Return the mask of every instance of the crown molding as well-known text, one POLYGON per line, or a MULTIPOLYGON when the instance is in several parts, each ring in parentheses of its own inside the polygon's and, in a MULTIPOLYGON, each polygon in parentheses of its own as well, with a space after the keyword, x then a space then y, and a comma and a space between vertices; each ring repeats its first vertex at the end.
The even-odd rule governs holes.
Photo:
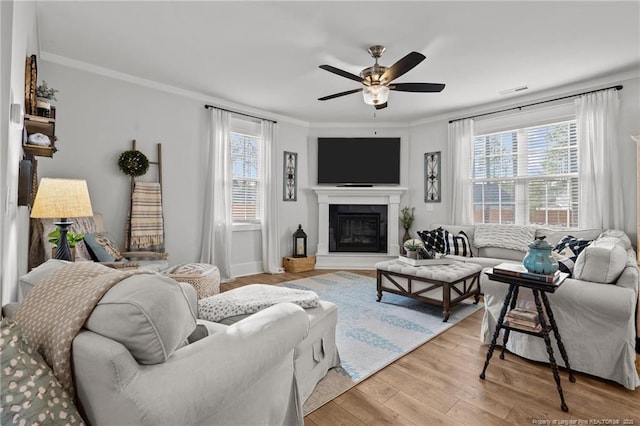
POLYGON ((604 85, 618 83, 635 78, 640 78, 640 68, 634 67, 602 76, 512 98, 508 100, 494 102, 446 112, 427 118, 413 121, 401 122, 354 122, 350 123, 310 122, 236 103, 147 79, 54 54, 43 50, 39 56, 43 60, 71 68, 99 75, 206 103, 213 104, 222 108, 231 109, 241 113, 260 116, 276 121, 285 122, 311 129, 336 128, 405 128, 409 129, 434 122, 447 121, 463 116, 480 114, 498 109, 513 107, 526 102, 542 100, 563 95, 569 95, 585 90, 590 90, 604 85))
POLYGON ((486 113, 502 109, 511 108, 516 107, 525 103, 541 101, 558 97, 569 96, 587 90, 595 90, 610 85, 619 84, 623 84, 625 80, 630 80, 636 78, 640 78, 640 68, 636 67, 633 67, 593 78, 527 94, 502 101, 498 101, 450 111, 427 118, 410 122, 408 127, 415 127, 435 122, 453 120, 463 117, 486 113))
POLYGON ((407 128, 407 129, 411 127, 408 122, 356 122, 348 123, 340 122, 336 123, 326 122, 311 122, 308 127, 312 129, 319 128, 365 128, 369 129, 374 128, 407 128))
POLYGON ((233 110, 238 112, 256 116, 260 116, 270 120, 289 123, 301 126, 308 127, 310 123, 305 121, 267 111, 258 109, 245 105, 214 97, 147 79, 95 65, 51 53, 46 51, 42 51, 39 59, 74 69, 126 82, 159 91, 199 101, 205 104, 213 104, 218 107, 233 110))

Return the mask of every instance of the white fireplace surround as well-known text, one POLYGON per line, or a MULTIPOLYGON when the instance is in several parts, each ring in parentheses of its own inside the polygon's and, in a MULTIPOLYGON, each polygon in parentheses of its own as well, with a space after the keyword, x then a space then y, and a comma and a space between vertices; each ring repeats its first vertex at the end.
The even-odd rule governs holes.
POLYGON ((316 269, 336 269, 340 268, 359 269, 371 269, 378 262, 399 256, 399 225, 400 197, 408 189, 404 187, 377 186, 371 187, 326 187, 318 186, 312 188, 318 198, 318 243, 316 255, 316 269), (334 204, 386 205, 388 221, 387 236, 387 253, 359 253, 329 252, 329 207, 334 204))

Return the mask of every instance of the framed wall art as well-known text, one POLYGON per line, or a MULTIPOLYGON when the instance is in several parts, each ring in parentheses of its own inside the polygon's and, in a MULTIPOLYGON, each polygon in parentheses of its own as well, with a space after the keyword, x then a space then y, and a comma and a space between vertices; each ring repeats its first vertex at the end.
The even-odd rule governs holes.
POLYGON ((441 202, 441 151, 426 153, 424 156, 425 184, 425 203, 437 203, 441 202))
POLYGON ((284 151, 284 157, 283 162, 284 166, 283 187, 283 201, 297 201, 297 153, 284 151))

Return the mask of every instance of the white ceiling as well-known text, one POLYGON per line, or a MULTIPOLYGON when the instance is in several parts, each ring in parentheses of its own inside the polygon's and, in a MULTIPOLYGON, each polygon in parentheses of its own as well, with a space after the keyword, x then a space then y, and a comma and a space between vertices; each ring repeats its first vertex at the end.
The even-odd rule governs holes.
POLYGON ((617 72, 640 69, 640 2, 580 1, 423 2, 375 1, 347 2, 270 1, 258 2, 183 1, 143 2, 68 2, 42 1, 38 3, 38 23, 41 52, 124 73, 242 105, 309 122, 322 123, 359 123, 373 120, 374 108, 364 104, 360 93, 322 102, 316 98, 358 87, 358 83, 317 68, 324 63, 355 74, 374 63, 366 48, 377 43, 388 48, 379 63, 389 66, 412 50, 422 53, 428 58, 395 82, 423 82, 446 83, 442 93, 390 93, 388 108, 377 112, 377 120, 388 122, 410 122, 519 95, 499 95, 500 91, 526 85, 528 94, 617 72))

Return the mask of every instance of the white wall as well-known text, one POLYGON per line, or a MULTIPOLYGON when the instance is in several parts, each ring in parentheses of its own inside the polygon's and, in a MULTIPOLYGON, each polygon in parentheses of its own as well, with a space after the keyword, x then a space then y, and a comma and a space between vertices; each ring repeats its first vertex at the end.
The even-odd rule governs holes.
MULTIPOLYGON (((39 177, 71 177, 87 179, 94 210, 103 214, 106 228, 119 245, 123 240, 130 193, 130 179, 117 168, 117 158, 122 151, 130 149, 132 139, 136 139, 138 148, 152 161, 156 161, 156 143, 161 142, 163 154, 163 192, 166 246, 171 264, 175 264, 198 261, 200 252, 204 187, 206 162, 205 158, 208 114, 204 107, 205 102, 51 62, 42 61, 41 72, 51 87, 58 89, 56 130, 58 151, 53 158, 40 160, 39 177)), ((260 231, 236 231, 233 236, 232 251, 232 273, 240 275, 262 272, 262 261, 260 231)), ((282 121, 279 125, 278 165, 282 171, 282 150, 299 152, 299 159, 305 162, 307 127, 282 121)), ((300 203, 281 203, 282 256, 288 254, 289 223, 302 221, 300 203)), ((282 172, 276 172, 278 194, 282 191, 282 172)), ((156 179, 155 168, 152 164, 148 175, 152 181, 156 179)), ((298 199, 304 201, 304 193, 299 192, 298 199)), ((303 186, 306 179, 302 174, 300 182, 303 186)))
POLYGON ((428 125, 415 126, 411 130, 411 158, 410 171, 411 177, 410 196, 406 204, 415 208, 415 222, 411 229, 412 236, 416 238, 416 231, 426 229, 432 224, 441 223, 450 223, 450 210, 451 180, 447 169, 448 155, 448 120, 439 120, 428 125), (441 172, 443 176, 441 183, 441 203, 425 203, 424 198, 424 153, 441 151, 441 172))
MULTIPOLYGON (((53 158, 40 159, 39 166, 39 177, 86 178, 94 210, 103 214, 106 229, 114 240, 122 247, 130 196, 130 179, 117 168, 117 161, 121 152, 131 149, 132 140, 136 140, 137 148, 152 161, 157 161, 156 144, 162 142, 163 168, 163 197, 166 245, 172 263, 192 262, 198 258, 200 249, 204 184, 203 162, 206 112, 201 102, 48 62, 42 61, 40 73, 50 86, 59 90, 57 103, 56 130, 58 151, 53 158)), ((139 180, 157 180, 157 167, 151 164, 150 171, 139 180)))
POLYGON ((312 206, 317 205, 315 195, 310 189, 311 183, 311 175, 309 170, 310 154, 307 142, 309 129, 305 126, 294 125, 287 123, 281 123, 279 132, 278 149, 278 167, 275 173, 279 176, 276 190, 278 194, 280 215, 279 222, 281 238, 280 243, 281 252, 283 256, 289 256, 293 254, 293 234, 300 223, 308 236, 308 251, 310 255, 316 252, 311 250, 310 238, 309 234, 316 227, 310 216, 314 210, 312 206), (298 154, 297 185, 297 201, 283 201, 283 175, 284 171, 283 156, 284 151, 294 152, 298 154))
POLYGON ((640 77, 620 81, 624 88, 619 94, 621 102, 619 131, 617 144, 611 146, 618 149, 618 157, 623 180, 623 194, 625 217, 625 225, 624 230, 631 238, 633 242, 637 241, 637 205, 638 189, 636 178, 640 165, 637 160, 636 151, 636 145, 630 136, 640 134, 640 77))
POLYGON ((3 187, 0 191, 0 204, 3 210, 0 226, 1 230, 0 239, 0 275, 2 282, 2 304, 16 300, 18 277, 27 272, 28 208, 17 206, 18 171, 19 162, 22 158, 22 128, 19 124, 11 123, 8 110, 9 104, 17 104, 24 108, 25 61, 27 56, 37 53, 37 34, 35 8, 35 2, 25 2, 1 1, 0 6, 1 40, 1 88, 3 108, 0 113, 0 128, 2 139, 0 150, 0 183, 3 187))

